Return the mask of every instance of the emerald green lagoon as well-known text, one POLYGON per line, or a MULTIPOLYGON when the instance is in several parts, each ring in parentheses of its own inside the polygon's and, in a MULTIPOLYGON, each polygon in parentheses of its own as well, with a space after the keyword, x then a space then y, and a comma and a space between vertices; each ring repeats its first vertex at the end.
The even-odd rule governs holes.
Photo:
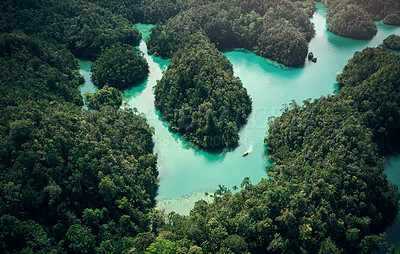
MULTIPOLYGON (((145 40, 149 35, 152 25, 139 24, 135 25, 143 33, 143 39, 139 47, 150 66, 150 74, 147 80, 138 86, 125 91, 123 95, 124 107, 136 108, 141 113, 145 114, 150 124, 155 129, 155 151, 158 155, 159 183, 159 193, 157 199, 157 207, 167 212, 174 211, 187 215, 196 200, 207 198, 203 192, 212 192, 217 189, 219 184, 223 185, 229 188, 240 185, 244 177, 249 177, 252 183, 257 184, 261 178, 266 177, 266 166, 270 164, 267 159, 263 142, 271 117, 280 116, 282 108, 293 100, 299 103, 307 99, 313 99, 335 93, 335 78, 356 51, 360 51, 366 47, 376 47, 390 34, 400 34, 400 28, 377 22, 378 34, 371 40, 356 40, 339 37, 327 31, 326 26, 327 9, 320 3, 316 3, 317 11, 311 19, 315 26, 316 34, 309 44, 309 49, 318 59, 316 64, 306 60, 304 67, 296 69, 287 68, 245 50, 239 49, 223 53, 233 64, 235 75, 239 77, 248 91, 253 101, 253 110, 246 124, 241 128, 239 145, 235 148, 216 153, 200 150, 184 140, 181 136, 168 130, 168 122, 162 121, 159 113, 154 106, 153 88, 169 64, 169 60, 148 55, 145 40), (243 153, 250 149, 251 153, 247 157, 242 157, 243 153)), ((80 61, 83 75, 90 70, 90 64, 80 61)), ((84 86, 82 93, 95 90, 91 83, 91 87, 84 86)), ((399 171, 393 175, 400 175, 399 171)), ((85 83, 90 85, 90 80, 85 83)))

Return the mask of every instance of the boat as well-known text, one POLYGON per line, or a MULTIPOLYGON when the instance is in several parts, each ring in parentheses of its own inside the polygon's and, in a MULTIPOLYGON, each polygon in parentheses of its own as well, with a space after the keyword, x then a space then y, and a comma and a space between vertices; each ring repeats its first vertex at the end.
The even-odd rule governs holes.
POLYGON ((249 153, 249 151, 247 151, 243 153, 242 157, 247 156, 249 153))

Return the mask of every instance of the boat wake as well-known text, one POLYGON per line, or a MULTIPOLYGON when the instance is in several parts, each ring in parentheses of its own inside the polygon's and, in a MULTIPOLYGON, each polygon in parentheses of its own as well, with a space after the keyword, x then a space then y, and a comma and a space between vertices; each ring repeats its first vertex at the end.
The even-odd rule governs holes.
POLYGON ((247 148, 248 149, 244 152, 242 156, 243 156, 243 157, 247 155, 253 151, 253 144, 251 144, 248 142, 247 133, 246 131, 243 136, 243 141, 247 148))

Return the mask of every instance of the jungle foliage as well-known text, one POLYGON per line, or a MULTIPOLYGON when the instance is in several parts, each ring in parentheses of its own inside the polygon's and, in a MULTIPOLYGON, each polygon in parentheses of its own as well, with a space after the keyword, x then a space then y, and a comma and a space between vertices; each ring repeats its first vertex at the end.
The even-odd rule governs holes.
POLYGON ((95 3, 120 15, 132 22, 137 23, 154 24, 158 22, 165 22, 170 18, 178 14, 181 10, 186 8, 185 6, 190 2, 196 2, 193 0, 171 0, 167 1, 159 0, 131 0, 127 1, 115 0, 88 0, 91 2, 95 3))
POLYGON ((376 35, 377 31, 376 25, 368 12, 360 6, 355 4, 351 4, 344 2, 334 7, 329 11, 329 15, 327 20, 328 24, 328 30, 340 36, 345 37, 349 37, 359 39, 369 39, 376 35))
MULTIPOLYGON (((122 253, 133 247, 135 235, 148 231, 157 190, 157 157, 153 152, 152 130, 143 116, 132 110, 115 110, 110 107, 101 108, 101 111, 87 111, 82 109, 82 98, 79 94, 78 86, 83 80, 78 71, 78 63, 65 46, 18 33, 0 35, 0 67, 1 78, 0 117, 0 245, 2 253, 122 253)), ((118 91, 106 88, 99 93, 118 91)))
POLYGON ((315 10, 314 2, 308 1, 280 1, 272 0, 270 1, 210 1, 192 2, 177 15, 168 20, 165 25, 159 24, 154 28, 147 42, 149 53, 164 57, 171 57, 181 46, 187 36, 194 33, 201 32, 208 36, 211 42, 216 44, 219 49, 228 49, 234 47, 245 48, 257 54, 271 59, 288 66, 301 66, 308 52, 308 41, 313 37, 315 32, 313 26, 308 18, 315 10))
POLYGON ((384 39, 383 44, 382 42, 383 47, 393 50, 395 50, 400 51, 400 36, 398 35, 393 34, 384 39))
MULTIPOLYGON (((1 109, 11 108, 15 108, 27 101, 59 101, 64 100, 78 105, 82 105, 82 100, 78 88, 78 86, 84 82, 78 71, 78 64, 74 57, 64 46, 35 38, 27 36, 21 33, 15 34, 0 34, 0 60, 1 84, 0 88, 2 96, 0 96, 1 109)), ((2 114, 0 117, 9 117, 2 114)))
POLYGON ((142 53, 137 49, 129 45, 117 43, 109 47, 105 48, 98 58, 94 62, 92 66, 92 75, 91 77, 94 84, 101 88, 105 86, 111 86, 121 90, 138 84, 143 81, 149 75, 149 67, 147 62, 144 58, 142 53))
MULTIPOLYGON (((372 253, 384 240, 383 230, 398 213, 399 194, 397 187, 385 179, 382 156, 388 151, 398 150, 400 141, 400 57, 382 49, 367 49, 354 55, 337 79, 340 90, 337 95, 304 102, 303 106, 293 103, 286 107, 282 115, 271 122, 265 142, 274 167, 268 167, 268 178, 255 185, 245 178, 238 193, 233 194, 223 185, 213 194, 214 202, 198 201, 188 217, 172 213, 166 217, 154 208, 157 191, 157 157, 153 152, 153 131, 144 116, 133 110, 116 110, 120 102, 120 91, 106 86, 88 99, 92 111, 83 110, 78 88, 82 81, 75 56, 94 59, 107 50, 117 54, 119 48, 139 54, 132 46, 138 44, 140 33, 108 6, 117 1, 92 0, 52 1, 47 0, 17 1, 1 1, 0 36, 0 209, 0 248, 2 253, 278 253, 372 253)), ((292 52, 304 52, 304 43, 314 35, 307 17, 313 13, 312 1, 234 1, 228 2, 143 0, 147 5, 138 13, 152 13, 148 19, 164 21, 171 17, 164 27, 158 24, 153 32, 159 42, 153 44, 166 52, 175 52, 170 66, 156 86, 156 105, 173 130, 180 132, 189 140, 203 147, 215 147, 215 137, 225 141, 222 146, 230 146, 237 142, 237 131, 251 110, 251 101, 239 79, 233 76, 232 66, 210 41, 221 48, 249 43, 243 47, 289 65, 300 63, 292 52), (174 23, 185 24, 184 36, 176 32, 180 49, 162 40, 174 23), (215 6, 219 12, 211 12, 215 6)), ((364 11, 388 20, 396 20, 396 3, 389 9, 384 2, 369 6, 372 1, 363 1, 364 11)), ((118 14, 134 10, 122 10, 123 6, 137 3, 133 1, 118 1, 118 14)), ((115 65, 120 67, 123 59, 115 57, 115 65)))
POLYGON ((236 145, 239 138, 238 131, 240 126, 244 123, 251 110, 251 100, 240 80, 233 76, 233 70, 232 65, 226 57, 222 55, 204 35, 195 34, 188 37, 183 47, 176 52, 162 78, 155 87, 155 105, 162 115, 163 119, 169 121, 169 126, 172 130, 180 133, 189 141, 203 148, 217 148, 236 145))
MULTIPOLYGON (((113 88, 105 87, 89 99, 89 106, 96 111, 82 110, 82 98, 77 87, 85 81, 78 71, 79 67, 75 57, 94 59, 105 49, 123 46, 138 55, 137 50, 131 48, 140 41, 140 33, 126 20, 94 4, 83 0, 65 1, 38 1, 2 1, 0 5, 2 12, 0 20, 0 77, 1 105, 0 116, 0 248, 2 253, 123 253, 132 248, 136 235, 149 230, 157 189, 157 158, 153 151, 152 131, 144 117, 133 110, 115 110, 121 103, 121 93, 113 88)), ((148 73, 138 73, 144 76, 148 73)))
POLYGON ((95 93, 92 93, 94 94, 89 93, 85 95, 86 99, 86 104, 89 109, 96 110, 101 110, 102 107, 110 107, 116 110, 119 109, 122 104, 122 92, 116 89, 117 88, 111 87, 106 86, 95 93))
POLYGON ((400 25, 400 2, 395 0, 382 1, 366 0, 323 0, 321 1, 329 7, 328 20, 327 18, 328 30, 340 36, 358 39, 370 39, 378 32, 374 21, 378 21, 382 20, 385 24, 392 25, 400 25))
POLYGON ((53 40, 66 45, 73 53, 76 57, 90 60, 94 60, 100 54, 102 49, 117 42, 129 44, 134 46, 138 45, 141 38, 140 32, 135 28, 128 21, 97 5, 84 0, 59 1, 39 0, 30 1, 20 0, 6 0, 0 2, 0 8, 2 12, 0 19, 0 33, 20 32, 47 40, 53 40))

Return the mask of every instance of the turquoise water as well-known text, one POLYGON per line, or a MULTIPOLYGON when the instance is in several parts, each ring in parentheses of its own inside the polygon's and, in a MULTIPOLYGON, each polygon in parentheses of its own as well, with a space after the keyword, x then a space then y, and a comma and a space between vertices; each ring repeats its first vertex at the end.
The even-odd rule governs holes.
MULTIPOLYGON (((80 91, 82 98, 87 93, 95 93, 98 89, 93 83, 91 80, 91 63, 90 61, 78 59, 78 63, 80 67, 80 73, 84 78, 85 82, 81 85, 80 86, 80 91)), ((87 107, 88 106, 84 105, 84 108, 87 109, 87 107)))
MULTIPOLYGON (((392 156, 388 157, 386 162, 384 166, 385 166, 385 171, 387 175, 387 178, 394 184, 396 184, 399 188, 400 184, 400 155, 396 155, 398 156, 392 156)), ((395 244, 397 246, 395 247, 400 247, 400 212, 391 226, 386 229, 387 237, 387 242, 391 244, 395 244)))
MULTIPOLYGON (((135 107, 140 112, 145 114, 150 124, 155 130, 155 151, 158 155, 159 181, 159 193, 157 199, 157 207, 168 212, 173 210, 182 214, 187 214, 193 206, 193 202, 206 197, 203 192, 213 192, 221 184, 229 188, 240 184, 244 177, 249 177, 254 184, 266 175, 265 167, 268 163, 263 142, 270 117, 279 116, 284 104, 288 104, 293 100, 299 103, 309 98, 314 99, 324 95, 333 94, 335 90, 335 78, 356 51, 360 51, 366 47, 376 47, 390 34, 400 34, 400 28, 385 25, 377 21, 378 33, 372 40, 354 40, 337 36, 326 30, 326 22, 327 9, 321 4, 316 2, 317 10, 311 20, 315 24, 316 36, 310 41, 309 48, 318 59, 317 64, 307 61, 303 68, 293 69, 281 67, 275 63, 241 49, 224 53, 233 64, 235 75, 240 78, 253 100, 253 110, 248 119, 248 123, 241 128, 239 146, 231 150, 226 150, 218 154, 214 154, 197 149, 183 139, 180 135, 168 131, 168 123, 161 120, 159 114, 154 107, 153 87, 162 76, 162 72, 167 68, 170 61, 149 55, 144 41, 148 36, 152 25, 137 24, 136 27, 143 33, 143 40, 138 48, 142 51, 150 67, 150 74, 147 80, 137 87, 125 91, 123 95, 124 107, 135 107), (251 147, 253 151, 247 157, 242 157, 242 153, 251 147)), ((86 66, 84 62, 80 62, 82 69, 86 71, 82 66, 86 66)), ((95 91, 89 87, 90 92, 95 91)))

